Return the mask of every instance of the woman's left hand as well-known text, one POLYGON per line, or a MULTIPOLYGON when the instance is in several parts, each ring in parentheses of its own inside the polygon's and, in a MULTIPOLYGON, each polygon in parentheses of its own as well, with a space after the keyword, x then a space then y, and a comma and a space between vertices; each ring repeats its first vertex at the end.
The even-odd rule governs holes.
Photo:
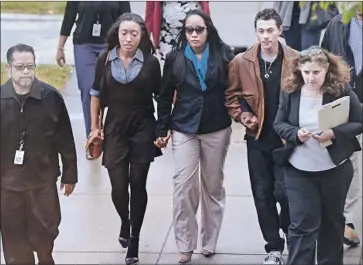
POLYGON ((322 133, 321 134, 317 134, 313 135, 313 138, 319 142, 319 143, 323 143, 332 139, 334 139, 334 133, 332 129, 327 129, 329 130, 326 130, 322 133))
POLYGON ((167 136, 165 137, 161 137, 157 138, 154 142, 154 145, 161 149, 162 148, 166 148, 166 147, 171 136, 171 132, 169 129, 167 136))

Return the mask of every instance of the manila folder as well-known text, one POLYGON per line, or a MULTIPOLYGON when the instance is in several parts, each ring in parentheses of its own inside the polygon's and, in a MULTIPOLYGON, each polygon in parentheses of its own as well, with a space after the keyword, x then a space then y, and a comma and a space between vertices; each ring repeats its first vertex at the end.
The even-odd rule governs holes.
MULTIPOLYGON (((318 117, 319 129, 322 131, 333 128, 340 125, 347 123, 349 121, 350 101, 350 96, 345 96, 322 106, 318 113, 318 117)), ((330 141, 321 144, 321 147, 326 147, 333 143, 330 141)))

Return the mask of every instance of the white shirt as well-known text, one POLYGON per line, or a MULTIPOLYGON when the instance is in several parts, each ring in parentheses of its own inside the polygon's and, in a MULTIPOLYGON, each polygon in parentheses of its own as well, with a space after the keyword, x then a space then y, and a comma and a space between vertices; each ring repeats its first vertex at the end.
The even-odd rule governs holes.
MULTIPOLYGON (((289 162, 296 168, 303 171, 315 172, 327 170, 336 167, 331 158, 326 148, 320 147, 320 143, 312 137, 302 145, 296 147, 293 153, 289 159, 289 162)), ((322 97, 316 98, 312 98, 301 96, 299 114, 299 123, 300 127, 308 130, 313 133, 319 133, 320 131, 318 125, 318 112, 322 105, 322 97)))

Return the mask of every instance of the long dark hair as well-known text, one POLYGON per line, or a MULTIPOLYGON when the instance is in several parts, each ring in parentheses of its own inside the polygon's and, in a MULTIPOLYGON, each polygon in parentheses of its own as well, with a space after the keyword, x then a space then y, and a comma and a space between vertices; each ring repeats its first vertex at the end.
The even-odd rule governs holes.
POLYGON ((183 22, 183 26, 181 30, 178 34, 176 38, 176 43, 172 50, 167 56, 170 57, 170 61, 173 62, 173 69, 177 70, 173 72, 176 79, 177 83, 181 83, 185 77, 186 73, 186 67, 185 63, 184 50, 188 42, 186 36, 186 32, 185 28, 186 22, 189 17, 193 15, 197 15, 201 17, 204 21, 206 25, 207 29, 207 37, 206 42, 210 43, 209 44, 210 52, 210 57, 214 58, 214 63, 210 66, 212 67, 211 71, 211 75, 220 77, 222 82, 225 82, 227 78, 226 74, 226 68, 231 60, 232 54, 230 47, 223 42, 220 37, 217 30, 212 21, 209 15, 198 9, 189 11, 186 17, 183 22))
POLYGON ((132 21, 136 23, 140 26, 141 30, 141 38, 140 43, 138 48, 145 53, 149 53, 154 54, 155 52, 155 48, 150 39, 148 31, 146 27, 146 24, 143 18, 137 14, 133 13, 123 13, 116 21, 111 27, 108 32, 106 38, 106 42, 108 43, 108 47, 107 50, 109 51, 113 49, 115 47, 120 46, 118 35, 120 24, 125 21, 132 21))

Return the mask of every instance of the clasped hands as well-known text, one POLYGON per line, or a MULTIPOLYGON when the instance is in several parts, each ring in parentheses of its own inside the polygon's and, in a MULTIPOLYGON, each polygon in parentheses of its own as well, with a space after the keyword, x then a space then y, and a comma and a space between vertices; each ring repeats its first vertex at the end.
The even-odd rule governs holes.
POLYGON ((332 129, 329 129, 324 131, 320 133, 314 133, 309 131, 309 130, 303 128, 299 129, 299 130, 297 135, 300 141, 304 143, 310 139, 310 137, 312 137, 317 141, 320 143, 322 143, 332 140, 330 139, 334 139, 334 133, 332 129))
POLYGON ((171 136, 171 131, 169 130, 166 137, 159 137, 154 141, 154 145, 159 148, 161 149, 162 148, 166 148, 166 147, 171 136))

